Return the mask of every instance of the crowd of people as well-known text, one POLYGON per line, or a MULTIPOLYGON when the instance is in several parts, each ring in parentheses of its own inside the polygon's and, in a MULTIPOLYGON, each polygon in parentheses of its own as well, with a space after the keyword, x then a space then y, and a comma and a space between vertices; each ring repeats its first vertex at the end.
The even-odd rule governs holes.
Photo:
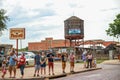
POLYGON ((84 63, 84 68, 92 68, 92 67, 96 68, 97 64, 96 62, 96 58, 93 56, 92 51, 88 51, 84 50, 82 54, 82 59, 84 63))
MULTIPOLYGON (((18 60, 17 54, 14 48, 13 48, 10 50, 9 57, 5 58, 2 63, 2 73, 3 73, 1 77, 4 79, 5 75, 7 71, 6 65, 8 62, 8 66, 9 78, 16 78, 16 68, 18 68, 20 69, 21 74, 21 78, 24 78, 24 70, 26 63, 26 61, 25 54, 21 54, 21 56, 18 60), (17 64, 17 67, 16 66, 17 64)), ((54 70, 54 57, 55 57, 53 53, 50 51, 46 54, 45 52, 41 52, 40 54, 40 52, 36 53, 35 57, 34 58, 34 64, 35 70, 33 76, 36 77, 36 76, 39 77, 39 76, 44 77, 46 74, 46 67, 48 64, 48 75, 55 75, 54 70)), ((65 72, 66 64, 66 63, 69 59, 70 65, 70 71, 71 73, 74 72, 75 60, 75 56, 74 52, 72 52, 68 55, 67 53, 63 53, 61 54, 62 70, 63 73, 67 73, 65 72)), ((88 53, 85 49, 82 54, 82 59, 84 63, 84 68, 90 68, 95 67, 96 69, 96 59, 92 59, 94 58, 90 50, 88 53)))

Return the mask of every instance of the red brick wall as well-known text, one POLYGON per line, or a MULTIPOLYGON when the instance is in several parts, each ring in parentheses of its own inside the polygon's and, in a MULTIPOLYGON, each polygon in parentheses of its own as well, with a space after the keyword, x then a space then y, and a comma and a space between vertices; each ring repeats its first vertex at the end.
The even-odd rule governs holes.
POLYGON ((69 47, 70 45, 70 44, 69 40, 65 40, 67 41, 63 40, 59 39, 60 40, 53 40, 53 38, 45 38, 47 39, 40 41, 42 42, 29 42, 28 45, 28 50, 31 51, 36 51, 43 50, 47 50, 51 48, 58 47, 66 47, 64 46, 69 47), (66 41, 66 45, 65 43, 66 41))

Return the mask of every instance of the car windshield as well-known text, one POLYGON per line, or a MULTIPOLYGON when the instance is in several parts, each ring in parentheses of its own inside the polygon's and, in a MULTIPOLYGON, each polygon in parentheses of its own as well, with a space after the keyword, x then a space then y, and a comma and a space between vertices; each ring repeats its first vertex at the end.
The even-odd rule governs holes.
POLYGON ((28 59, 31 57, 27 55, 25 56, 27 60, 28 59))

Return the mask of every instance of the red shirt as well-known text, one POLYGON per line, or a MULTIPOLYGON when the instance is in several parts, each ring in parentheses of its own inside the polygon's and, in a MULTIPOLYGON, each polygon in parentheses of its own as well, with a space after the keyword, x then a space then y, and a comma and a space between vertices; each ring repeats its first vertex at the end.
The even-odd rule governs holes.
POLYGON ((21 56, 20 59, 19 63, 21 64, 19 65, 24 65, 26 61, 26 58, 23 56, 21 56))

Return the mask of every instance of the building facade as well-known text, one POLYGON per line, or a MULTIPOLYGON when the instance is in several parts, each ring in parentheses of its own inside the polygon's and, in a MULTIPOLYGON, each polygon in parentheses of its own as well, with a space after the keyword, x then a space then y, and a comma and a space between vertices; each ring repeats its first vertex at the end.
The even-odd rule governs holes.
MULTIPOLYGON (((45 38, 45 40, 41 40, 41 42, 29 42, 28 45, 28 50, 31 51, 36 51, 45 50, 49 50, 55 48, 70 47, 70 41, 68 40, 59 39, 55 40, 52 38, 45 38)), ((87 48, 88 48, 103 49, 110 45, 111 44, 115 44, 115 42, 114 41, 110 41, 98 40, 86 40, 86 42, 85 40, 83 44, 83 42, 79 42, 79 44, 77 46, 87 48), (84 47, 83 45, 84 43, 84 47)), ((76 47, 75 42, 72 42, 72 46, 75 47, 75 45, 76 47)))
POLYGON ((49 50, 53 48, 60 47, 69 47, 70 45, 70 44, 69 40, 64 40, 60 39, 56 40, 53 40, 53 38, 45 38, 45 40, 41 40, 41 42, 29 42, 28 45, 28 50, 31 51, 36 51, 45 50, 49 50), (65 43, 66 43, 66 44, 65 45, 65 43))

